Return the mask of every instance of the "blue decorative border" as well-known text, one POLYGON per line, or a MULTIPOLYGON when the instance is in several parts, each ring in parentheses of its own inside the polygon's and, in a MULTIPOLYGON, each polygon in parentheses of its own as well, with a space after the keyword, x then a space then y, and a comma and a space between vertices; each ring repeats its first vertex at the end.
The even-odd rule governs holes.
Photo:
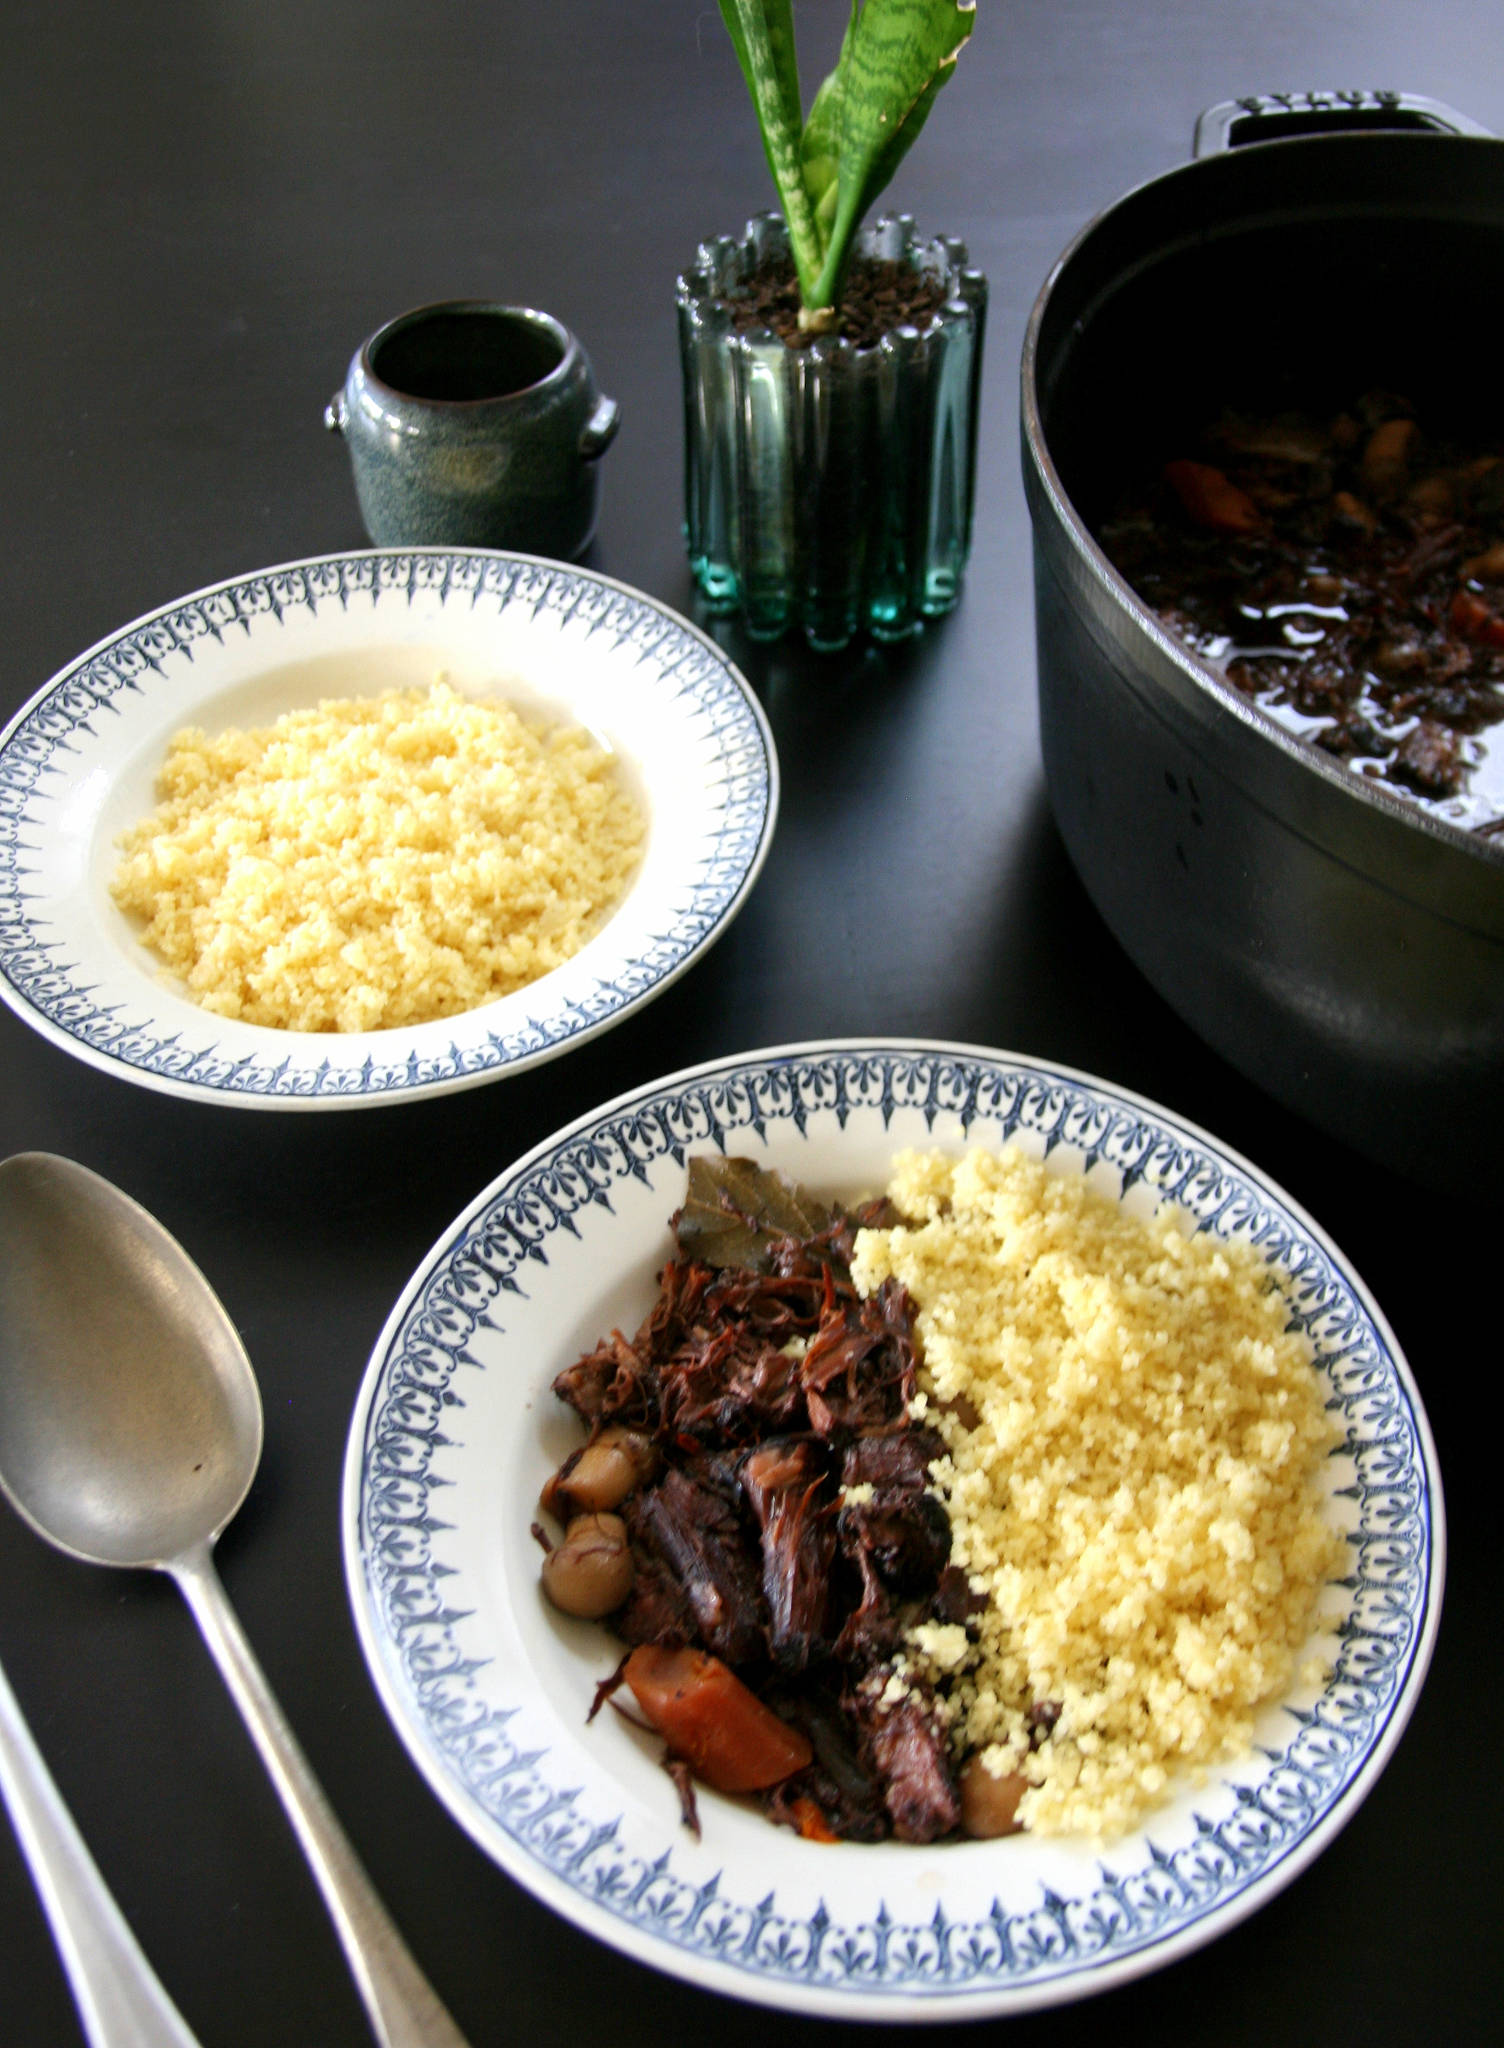
POLYGON ((395 1647, 424 1739, 474 1802, 536 1864, 640 1935, 767 1983, 869 1994, 955 1995, 1042 1985, 1163 1944, 1230 1907, 1294 1853, 1348 1795, 1388 1730, 1413 1704, 1439 1553, 1439 1494, 1401 1371, 1348 1279, 1277 1196, 1191 1133, 1078 1078, 936 1048, 876 1048, 772 1055, 650 1092, 572 1131, 530 1163, 438 1257, 377 1372, 359 1471, 359 1568, 386 1641, 395 1647), (783 1912, 772 1895, 754 1904, 723 1896, 721 1874, 699 1885, 677 1875, 670 1852, 648 1863, 621 1847, 619 1821, 595 1822, 579 1810, 577 1793, 550 1781, 548 1754, 518 1749, 507 1730, 511 1713, 486 1708, 457 1639, 454 1576, 435 1555, 432 1537, 444 1524, 432 1462, 447 1440, 453 1374, 478 1363, 468 1346, 531 1261, 547 1262, 549 1237, 657 1162, 789 1119, 803 1132, 813 1116, 877 1110, 887 1125, 898 1108, 1043 1140, 1046 1151, 1065 1143, 1189 1209, 1201 1228, 1251 1238, 1282 1278, 1294 1325, 1310 1336, 1356 1469, 1349 1608, 1331 1681, 1310 1711, 1289 1711, 1294 1733, 1221 1822, 1198 1817, 1193 1842, 1120 1873, 1103 1861, 1091 1894, 1069 1899, 1044 1891, 1030 1910, 955 1921, 940 1903, 927 1921, 900 1925, 884 1908, 858 1926, 783 1912))
POLYGON ((776 776, 770 736, 746 685, 710 640, 655 601, 587 572, 519 556, 420 549, 411 553, 371 552, 289 564, 206 590, 131 625, 59 674, 18 716, 0 744, 0 989, 92 1052, 146 1075, 221 1097, 320 1100, 399 1095, 536 1063, 593 1034, 654 994, 688 965, 736 910, 765 850, 773 822, 776 776), (483 599, 583 624, 655 668, 665 698, 713 741, 720 812, 713 850, 682 883, 682 894, 654 935, 611 981, 601 979, 572 1003, 466 1044, 455 1038, 427 1053, 351 1065, 299 1063, 285 1055, 285 1034, 269 1034, 266 1055, 230 1056, 213 1044, 194 1049, 152 1019, 132 1021, 122 1005, 101 1006, 85 968, 49 933, 47 899, 37 893, 26 836, 47 831, 47 807, 66 795, 76 739, 177 655, 194 661, 203 650, 262 620, 391 594, 477 604, 483 599))

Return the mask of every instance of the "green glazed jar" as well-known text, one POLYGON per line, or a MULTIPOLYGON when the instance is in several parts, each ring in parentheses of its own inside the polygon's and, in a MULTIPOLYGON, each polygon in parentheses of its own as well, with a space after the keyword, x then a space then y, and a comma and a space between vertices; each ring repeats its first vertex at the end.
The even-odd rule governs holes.
POLYGON ((586 549, 595 531, 600 497, 599 459, 617 431, 618 407, 600 394, 589 358, 577 337, 545 311, 484 301, 451 301, 418 308, 387 323, 355 352, 343 387, 325 409, 325 424, 348 444, 358 503, 367 532, 378 546, 477 546, 518 549, 548 557, 575 559, 586 549))
POLYGON ((941 282, 944 302, 929 327, 897 326, 868 348, 835 336, 792 347, 766 328, 737 332, 727 299, 766 260, 788 254, 782 218, 767 213, 750 220, 743 241, 724 238, 701 245, 694 267, 678 279, 677 302, 685 408, 685 533, 692 573, 712 613, 742 613, 752 637, 771 641, 796 628, 817 651, 840 649, 862 630, 881 640, 898 640, 952 609, 959 597, 970 545, 976 461, 976 428, 987 292, 983 274, 967 268, 965 246, 952 239, 917 241, 909 217, 884 217, 860 233, 857 254, 912 264, 941 282))

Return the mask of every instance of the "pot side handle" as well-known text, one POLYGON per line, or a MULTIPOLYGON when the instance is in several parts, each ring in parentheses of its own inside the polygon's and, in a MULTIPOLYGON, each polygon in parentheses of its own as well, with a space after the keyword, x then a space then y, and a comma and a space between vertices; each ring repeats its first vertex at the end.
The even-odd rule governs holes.
POLYGON ((1385 90, 1270 94, 1224 101, 1202 112, 1196 123, 1192 154, 1197 159, 1226 152, 1252 143, 1331 132, 1405 131, 1493 138, 1491 131, 1439 101, 1420 95, 1385 90))

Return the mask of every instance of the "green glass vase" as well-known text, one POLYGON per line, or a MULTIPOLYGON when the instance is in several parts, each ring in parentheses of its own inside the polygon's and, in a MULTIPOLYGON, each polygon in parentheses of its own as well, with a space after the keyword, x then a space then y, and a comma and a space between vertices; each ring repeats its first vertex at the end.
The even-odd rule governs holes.
POLYGON ((796 629, 819 651, 842 648, 859 632, 894 641, 953 608, 960 594, 971 538, 978 401, 987 293, 983 274, 967 267, 965 246, 952 238, 918 241, 908 217, 884 217, 861 232, 857 253, 909 263, 941 281, 944 302, 929 327, 897 326, 868 348, 835 336, 792 347, 765 327, 737 332, 727 298, 767 260, 788 255, 782 218, 769 213, 750 220, 743 241, 724 238, 701 245, 694 267, 678 279, 677 303, 685 404, 685 535, 695 581, 712 613, 742 613, 751 636, 770 641, 796 629))

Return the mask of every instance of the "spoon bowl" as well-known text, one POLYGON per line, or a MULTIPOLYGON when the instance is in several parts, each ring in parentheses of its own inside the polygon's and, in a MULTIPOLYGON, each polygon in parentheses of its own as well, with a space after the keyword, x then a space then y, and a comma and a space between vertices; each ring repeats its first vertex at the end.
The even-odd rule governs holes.
POLYGON ((54 1545, 88 1562, 159 1569, 195 1545, 215 1540, 242 1504, 260 1461, 262 1408, 250 1360, 222 1305, 176 1241, 143 1208, 88 1169, 53 1155, 30 1152, 0 1162, 0 1485, 24 1519, 54 1545))
POLYGON ((181 1590, 267 1767, 330 1911, 376 2039, 385 2048, 466 2048, 463 2039, 400 1938, 330 1807, 256 1660, 213 1567, 212 1546, 241 1503, 258 1469, 263 1413, 250 1361, 222 1305, 185 1251, 140 1205, 82 1165, 49 1154, 28 1152, 0 1161, 0 1488, 37 1534, 88 1563, 162 1569, 181 1590))

